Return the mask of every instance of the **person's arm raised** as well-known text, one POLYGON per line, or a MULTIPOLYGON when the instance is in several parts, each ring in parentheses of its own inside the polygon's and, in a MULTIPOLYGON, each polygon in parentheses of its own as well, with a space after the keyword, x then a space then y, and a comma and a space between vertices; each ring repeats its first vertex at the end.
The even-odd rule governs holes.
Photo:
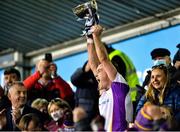
POLYGON ((96 72, 97 68, 100 63, 97 56, 95 49, 94 42, 93 44, 93 39, 91 38, 87 38, 87 44, 88 58, 88 63, 94 75, 95 76, 96 76, 96 72))
POLYGON ((105 47, 101 41, 101 34, 103 30, 103 29, 100 25, 96 25, 92 27, 93 33, 93 38, 95 45, 96 52, 99 60, 107 74, 110 80, 113 81, 115 79, 117 72, 116 68, 114 66, 111 62, 109 58, 106 50, 105 47))

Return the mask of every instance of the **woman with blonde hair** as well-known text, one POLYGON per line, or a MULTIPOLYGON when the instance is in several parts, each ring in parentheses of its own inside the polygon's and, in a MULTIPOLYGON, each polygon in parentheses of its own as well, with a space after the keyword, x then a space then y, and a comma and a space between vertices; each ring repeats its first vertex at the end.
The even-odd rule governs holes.
POLYGON ((46 128, 50 131, 59 131, 67 129, 73 129, 73 123, 72 110, 70 106, 67 102, 62 99, 58 98, 54 98, 56 99, 53 99, 49 102, 48 107, 48 112, 52 119, 52 121, 48 123, 46 128))
POLYGON ((172 111, 173 112, 173 116, 176 120, 178 123, 180 120, 180 88, 178 87, 171 87, 169 81, 169 74, 166 66, 162 65, 160 65, 152 67, 150 82, 148 88, 148 89, 145 94, 140 100, 137 106, 136 113, 140 110, 147 101, 152 103, 156 105, 169 107, 172 111))

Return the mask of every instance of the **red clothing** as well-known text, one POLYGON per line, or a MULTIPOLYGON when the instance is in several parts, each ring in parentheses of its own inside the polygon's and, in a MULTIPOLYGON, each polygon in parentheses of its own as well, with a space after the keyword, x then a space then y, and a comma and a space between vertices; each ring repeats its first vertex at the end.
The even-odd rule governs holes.
POLYGON ((34 74, 26 78, 23 82, 26 88, 29 90, 34 88, 36 90, 41 90, 46 89, 44 90, 49 91, 58 90, 59 92, 59 97, 67 101, 67 99, 69 103, 70 100, 68 99, 72 99, 72 98, 74 94, 69 84, 66 82, 59 76, 52 80, 51 79, 49 83, 47 84, 49 85, 44 86, 39 82, 37 81, 39 80, 41 76, 39 72, 37 70, 34 74))

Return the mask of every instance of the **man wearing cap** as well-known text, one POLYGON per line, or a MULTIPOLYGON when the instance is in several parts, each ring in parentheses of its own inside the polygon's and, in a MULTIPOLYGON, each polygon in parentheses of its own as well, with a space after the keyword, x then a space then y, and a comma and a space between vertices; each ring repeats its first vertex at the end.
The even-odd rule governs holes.
POLYGON ((167 66, 171 66, 171 64, 170 51, 168 49, 162 48, 157 48, 151 51, 151 56, 154 63, 154 65, 158 65, 163 64, 167 66))

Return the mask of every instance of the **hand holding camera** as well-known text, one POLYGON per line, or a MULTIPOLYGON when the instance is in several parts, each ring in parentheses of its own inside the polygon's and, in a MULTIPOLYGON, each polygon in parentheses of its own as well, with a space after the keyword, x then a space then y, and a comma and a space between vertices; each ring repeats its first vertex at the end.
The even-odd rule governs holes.
POLYGON ((45 60, 41 60, 37 63, 36 68, 36 70, 40 72, 39 73, 42 75, 45 71, 47 71, 49 67, 48 62, 44 61, 45 60))

